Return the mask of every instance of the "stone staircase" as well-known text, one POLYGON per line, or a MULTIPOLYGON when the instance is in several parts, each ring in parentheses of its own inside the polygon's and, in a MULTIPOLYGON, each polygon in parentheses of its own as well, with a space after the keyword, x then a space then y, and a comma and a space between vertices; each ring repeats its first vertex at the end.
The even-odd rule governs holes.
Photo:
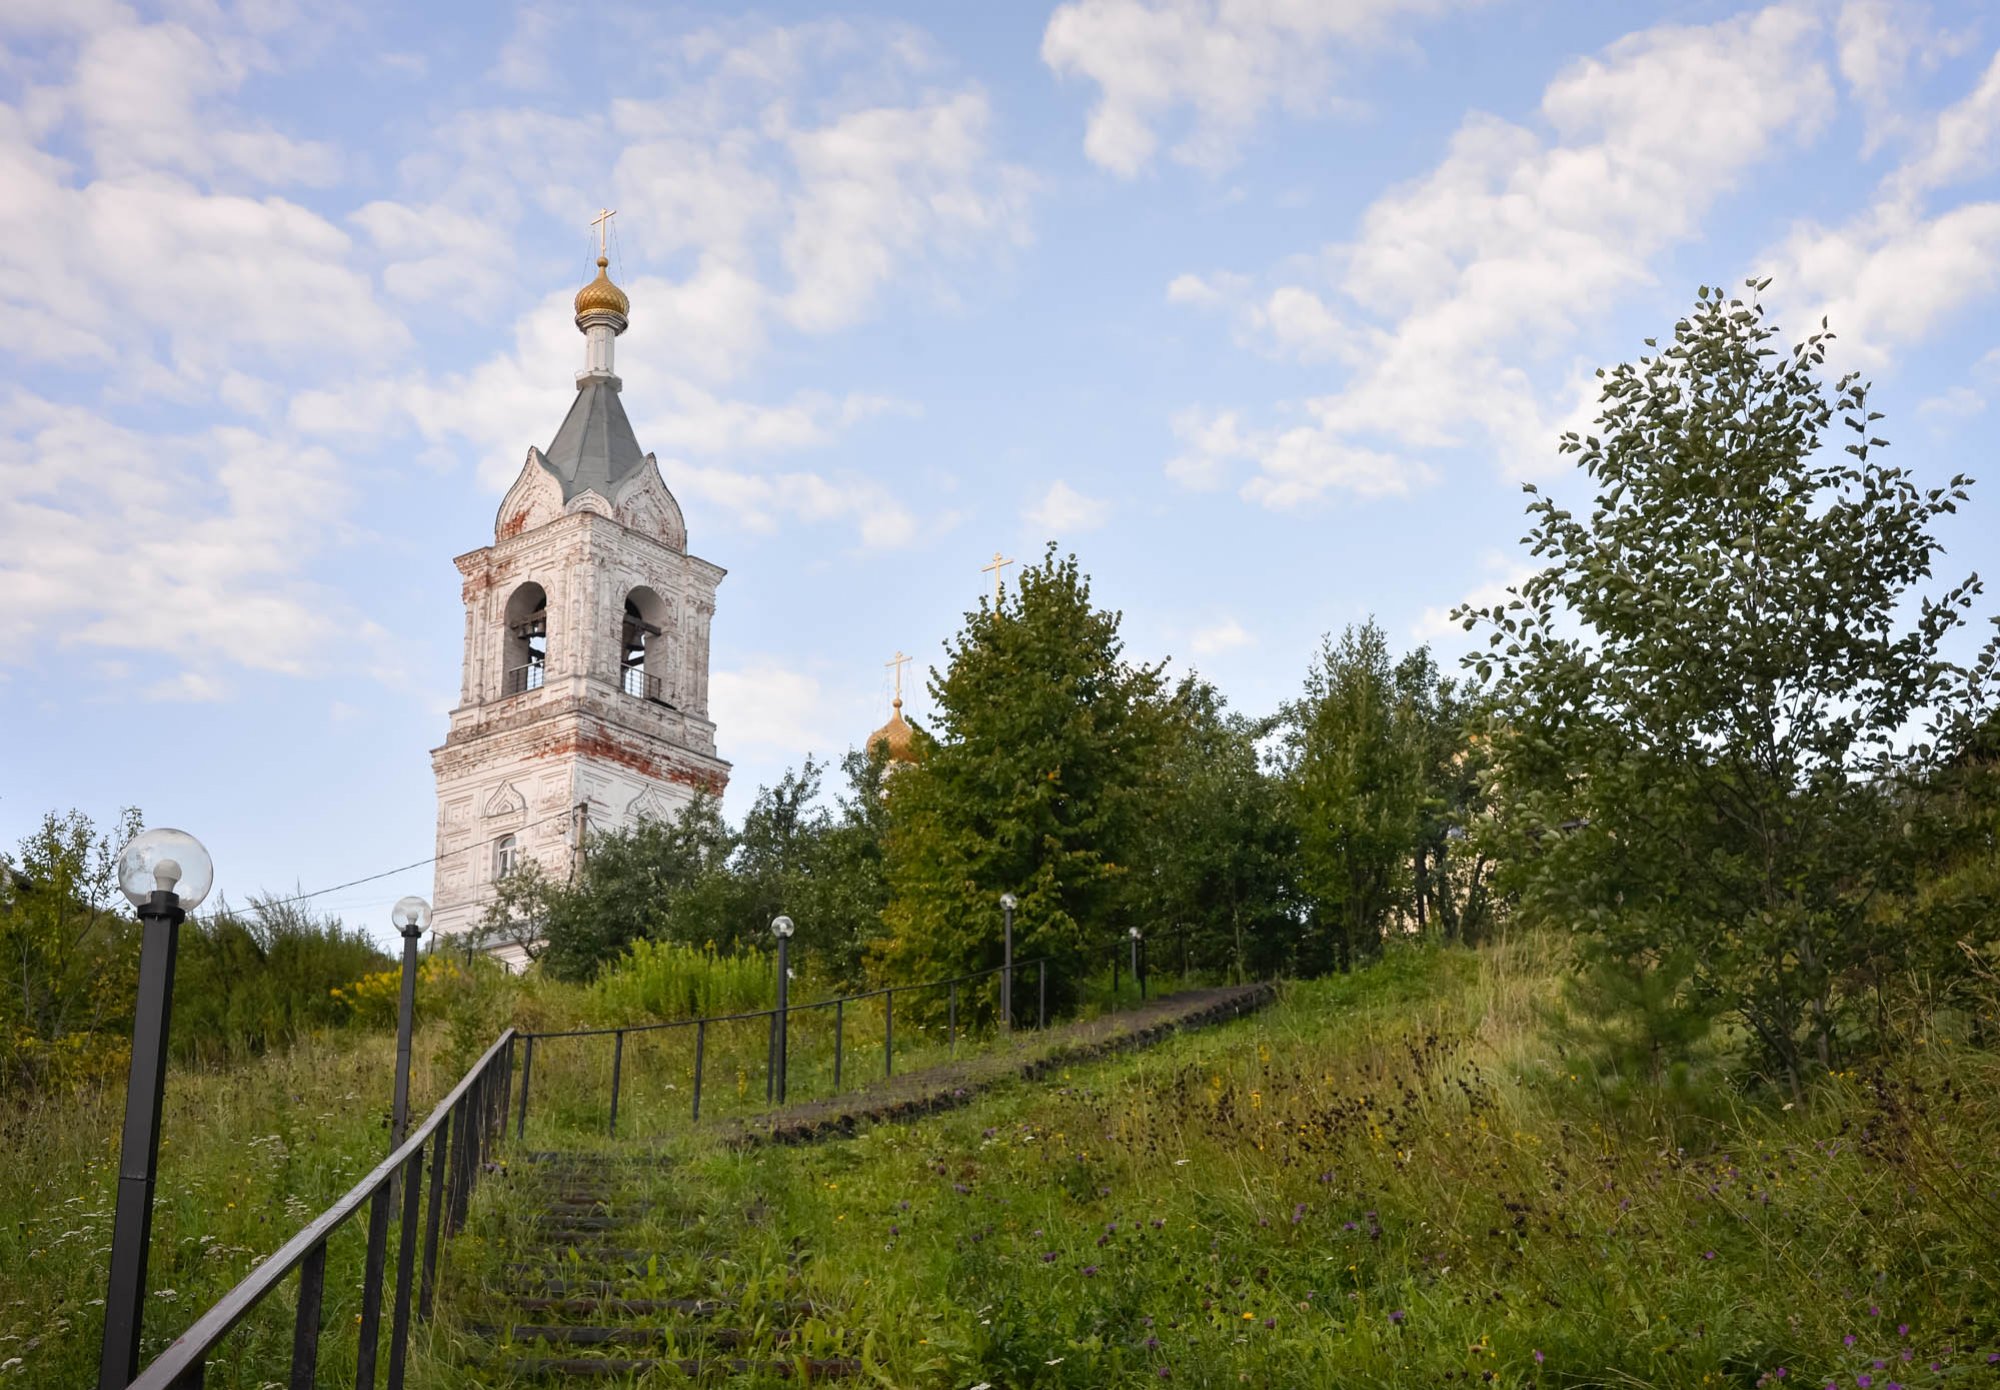
MULTIPOLYGON (((844 1352, 863 1344, 841 1315, 805 1295, 799 1266, 807 1254, 794 1248, 790 1267, 751 1286, 722 1283, 734 1238, 770 1219, 760 1204, 741 1211, 705 1209, 676 1195, 670 1159, 634 1141, 615 1151, 530 1151, 509 1157, 511 1197, 486 1233, 504 1252, 497 1281, 454 1298, 457 1329, 476 1343, 471 1358, 483 1383, 673 1384, 683 1380, 756 1384, 830 1381, 863 1374, 863 1361, 844 1352)), ((1003 1080, 1037 1080, 1059 1069, 1161 1041, 1175 1032, 1228 1021, 1270 1003, 1276 986, 1256 984, 1189 992, 1024 1039, 1022 1043, 902 1076, 868 1090, 790 1107, 719 1129, 726 1141, 743 1146, 837 1140, 864 1125, 906 1120, 964 1103, 1003 1080)))
POLYGON ((721 1252, 709 1246, 707 1220, 661 1204, 661 1167, 644 1159, 590 1153, 540 1152, 522 1155, 511 1165, 535 1215, 505 1231, 505 1281, 460 1310, 460 1329, 482 1344, 473 1360, 496 1381, 626 1382, 664 1371, 703 1381, 742 1376, 812 1382, 850 1376, 862 1368, 855 1358, 800 1355, 792 1349, 798 1324, 822 1311, 790 1289, 714 1289, 704 1274, 721 1252))

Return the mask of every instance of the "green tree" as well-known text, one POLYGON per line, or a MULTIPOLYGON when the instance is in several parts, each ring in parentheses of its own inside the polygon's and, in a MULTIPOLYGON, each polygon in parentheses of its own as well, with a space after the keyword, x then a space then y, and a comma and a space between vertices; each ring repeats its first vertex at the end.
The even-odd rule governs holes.
POLYGON ((1496 678, 1496 835, 1524 910, 1578 932, 1586 969, 1616 983, 1607 1000, 1647 997, 1665 1023, 1641 1042, 1662 1063, 1701 1031, 1668 1014, 1641 977, 1673 972, 1672 1011, 1739 1021, 1766 1065, 1795 1089, 1808 1066, 1826 1067, 1871 1036, 1883 991, 1910 957, 1913 942, 1886 908, 1910 890, 1924 770, 1936 754, 1916 726, 1966 701, 1966 677, 1940 650, 1980 587, 1975 577, 1923 598, 1939 546, 1930 527, 1966 497, 1962 476, 1929 490, 1884 460, 1864 384, 1851 374, 1830 387, 1820 377, 1830 333, 1818 332, 1784 351, 1754 294, 1747 303, 1704 288, 1665 349, 1605 373, 1598 433, 1562 439, 1597 492, 1587 518, 1530 489, 1531 549, 1548 563, 1506 602, 1460 615, 1490 635, 1476 668, 1496 678))
POLYGON ((886 874, 890 895, 881 960, 899 978, 923 978, 993 967, 1000 960, 999 895, 1018 895, 1016 954, 1051 956, 1050 995, 1066 999, 1081 969, 1103 965, 1131 919, 1130 869, 1142 853, 1148 804, 1159 795, 1163 726, 1160 668, 1126 661, 1118 613, 1097 609, 1074 556, 1058 559, 1052 546, 1040 564, 1025 568, 1012 594, 969 613, 929 686, 937 720, 920 761, 890 778, 886 874))
POLYGON ((1296 894, 1292 879, 1297 837, 1280 781, 1266 771, 1258 746, 1274 732, 1276 718, 1252 719, 1231 713, 1216 687, 1191 675, 1180 682, 1167 706, 1157 793, 1145 822, 1145 846, 1134 891, 1156 969, 1226 972, 1241 979, 1274 972, 1285 964, 1296 934, 1296 894))
POLYGON ((0 1090, 64 1084, 100 1076, 122 1055, 136 988, 137 936, 117 885, 116 854, 140 830, 140 812, 127 807, 113 833, 100 833, 89 817, 78 811, 46 814, 39 828, 21 841, 14 856, 0 854, 0 956, 7 974, 0 992, 0 1090))
POLYGON ((1462 696, 1455 682, 1440 676, 1428 647, 1420 647, 1397 664, 1394 681, 1414 746, 1419 783, 1408 886, 1409 913, 1417 930, 1448 942, 1474 945, 1484 938, 1492 920, 1491 864, 1484 848, 1468 835, 1468 828, 1483 816, 1485 803, 1481 773, 1485 760, 1483 745, 1472 736, 1481 714, 1477 703, 1462 696))
POLYGON ((1299 849, 1299 878, 1313 926, 1299 941, 1294 967, 1305 973, 1342 969, 1378 953, 1389 916, 1405 899, 1407 878, 1414 861, 1423 791, 1423 756, 1412 695, 1401 686, 1382 631, 1372 620, 1324 643, 1307 679, 1304 698, 1291 713, 1289 774, 1299 849))

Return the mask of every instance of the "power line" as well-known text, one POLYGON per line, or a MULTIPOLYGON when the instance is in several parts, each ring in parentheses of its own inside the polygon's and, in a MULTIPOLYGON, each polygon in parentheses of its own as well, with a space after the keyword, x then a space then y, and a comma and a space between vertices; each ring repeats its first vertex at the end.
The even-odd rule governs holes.
MULTIPOLYGON (((325 888, 278 899, 253 900, 253 906, 267 908, 295 904, 377 881, 439 862, 442 857, 434 855, 408 864, 351 880, 325 888)), ((573 807, 529 823, 512 833, 518 834, 548 823, 568 817, 574 813, 573 807)), ((463 855, 485 847, 482 845, 472 845, 450 853, 463 855)))

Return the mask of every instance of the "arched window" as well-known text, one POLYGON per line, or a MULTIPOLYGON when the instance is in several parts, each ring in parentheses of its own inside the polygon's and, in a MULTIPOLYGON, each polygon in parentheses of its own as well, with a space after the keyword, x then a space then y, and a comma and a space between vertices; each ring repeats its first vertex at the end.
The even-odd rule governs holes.
POLYGON ((509 598, 505 613, 506 636, 504 642, 502 695, 511 696, 541 688, 544 682, 547 656, 547 600, 545 592, 539 584, 529 582, 518 587, 509 598))
POLYGON ((520 864, 520 852, 518 838, 510 833, 496 841, 494 848, 493 877, 495 881, 504 879, 516 871, 520 864))
POLYGON ((620 684, 627 694, 665 704, 672 704, 673 692, 669 667, 670 637, 666 630, 669 614, 668 606, 653 589, 642 586, 629 593, 624 606, 620 647, 620 684))

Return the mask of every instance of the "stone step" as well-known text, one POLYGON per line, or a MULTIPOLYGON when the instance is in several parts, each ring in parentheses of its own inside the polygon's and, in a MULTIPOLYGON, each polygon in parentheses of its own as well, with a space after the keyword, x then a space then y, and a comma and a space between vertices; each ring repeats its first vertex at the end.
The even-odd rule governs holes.
POLYGON ((635 1379, 659 1370, 672 1368, 690 1378, 753 1374, 791 1378, 803 1372, 804 1382, 845 1378, 863 1373, 862 1362, 856 1358, 801 1358, 785 1361, 756 1361, 745 1358, 699 1359, 638 1358, 632 1359, 571 1357, 522 1357, 489 1360, 479 1364, 502 1369, 518 1377, 539 1379, 600 1377, 635 1379))
POLYGON ((702 1325, 670 1328, 666 1327, 553 1324, 468 1324, 466 1331, 489 1340, 534 1341, 581 1347, 665 1347, 681 1341, 738 1350, 760 1341, 776 1346, 788 1341, 790 1334, 782 1330, 759 1333, 736 1327, 702 1325))

